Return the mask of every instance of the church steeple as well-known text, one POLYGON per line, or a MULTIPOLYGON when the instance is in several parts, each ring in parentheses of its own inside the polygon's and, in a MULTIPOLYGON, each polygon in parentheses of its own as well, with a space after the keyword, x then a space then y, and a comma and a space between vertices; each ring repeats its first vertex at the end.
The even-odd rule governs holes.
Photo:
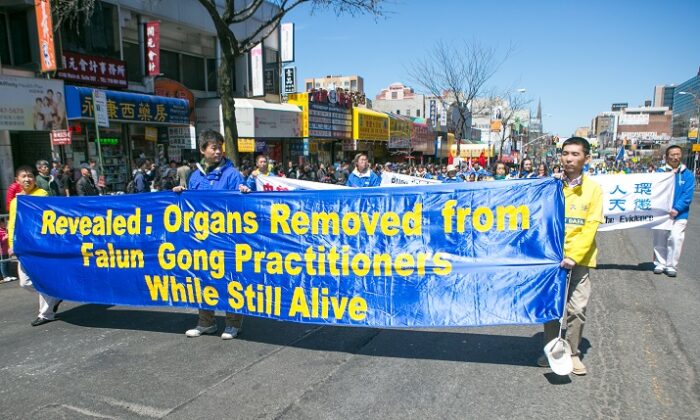
POLYGON ((537 111, 536 115, 536 119, 540 121, 542 120, 541 102, 541 97, 538 101, 537 111))

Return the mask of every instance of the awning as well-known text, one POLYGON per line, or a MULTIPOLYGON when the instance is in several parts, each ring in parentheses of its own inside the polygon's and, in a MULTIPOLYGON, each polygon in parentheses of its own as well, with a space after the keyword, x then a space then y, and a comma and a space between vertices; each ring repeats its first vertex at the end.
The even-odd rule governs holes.
MULTIPOLYGON (((183 99, 172 98, 134 93, 105 90, 107 102, 107 111, 110 122, 118 122, 154 125, 189 125, 189 109, 188 102, 183 99)), ((85 87, 65 86, 65 97, 68 120, 94 120, 92 100, 93 89, 85 87)))
MULTIPOLYGON (((301 138, 301 110, 296 105, 270 103, 260 100, 235 98, 235 112, 239 137, 263 139, 286 138, 301 138)), ((196 107, 197 121, 196 127, 199 132, 208 129, 214 129, 223 133, 223 119, 220 99, 203 99, 197 101, 196 107)))

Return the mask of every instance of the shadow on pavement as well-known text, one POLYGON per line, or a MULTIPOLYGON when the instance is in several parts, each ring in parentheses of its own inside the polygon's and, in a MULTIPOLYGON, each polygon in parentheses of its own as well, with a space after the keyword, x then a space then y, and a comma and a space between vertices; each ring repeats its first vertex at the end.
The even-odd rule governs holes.
MULTIPOLYGON (((476 327, 457 332, 455 327, 444 331, 434 330, 380 329, 373 328, 328 326, 276 321, 262 318, 246 317, 243 332, 237 340, 323 351, 335 351, 372 356, 528 366, 536 366, 536 360, 542 350, 542 332, 529 336, 516 336, 473 333, 476 327)), ((117 329, 179 334, 183 341, 196 341, 184 337, 185 330, 194 327, 197 321, 197 314, 146 310, 90 304, 85 304, 59 313, 59 321, 87 328, 117 329)), ((223 317, 218 315, 219 335, 223 328, 223 317)), ((195 340, 219 339, 215 336, 199 338, 195 340)))
POLYGON ((598 264, 596 270, 618 270, 641 271, 647 271, 651 272, 654 268, 654 264, 651 262, 643 262, 645 263, 640 263, 636 265, 614 264, 598 264))

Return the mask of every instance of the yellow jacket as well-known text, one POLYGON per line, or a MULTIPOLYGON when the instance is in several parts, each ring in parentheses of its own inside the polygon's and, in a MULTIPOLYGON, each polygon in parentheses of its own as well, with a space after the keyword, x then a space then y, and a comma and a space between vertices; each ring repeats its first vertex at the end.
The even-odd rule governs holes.
MULTIPOLYGON (((8 243, 10 248, 13 248, 15 223, 16 215, 17 198, 15 197, 11 202, 9 211, 8 232, 8 243)), ((28 195, 35 196, 44 196, 44 197, 49 195, 46 191, 36 186, 28 195)))
POLYGON ((581 184, 573 187, 564 186, 565 208, 565 233, 564 256, 574 260, 576 264, 588 267, 596 267, 597 250, 595 238, 599 224, 603 222, 603 192, 599 185, 584 175, 581 184))

